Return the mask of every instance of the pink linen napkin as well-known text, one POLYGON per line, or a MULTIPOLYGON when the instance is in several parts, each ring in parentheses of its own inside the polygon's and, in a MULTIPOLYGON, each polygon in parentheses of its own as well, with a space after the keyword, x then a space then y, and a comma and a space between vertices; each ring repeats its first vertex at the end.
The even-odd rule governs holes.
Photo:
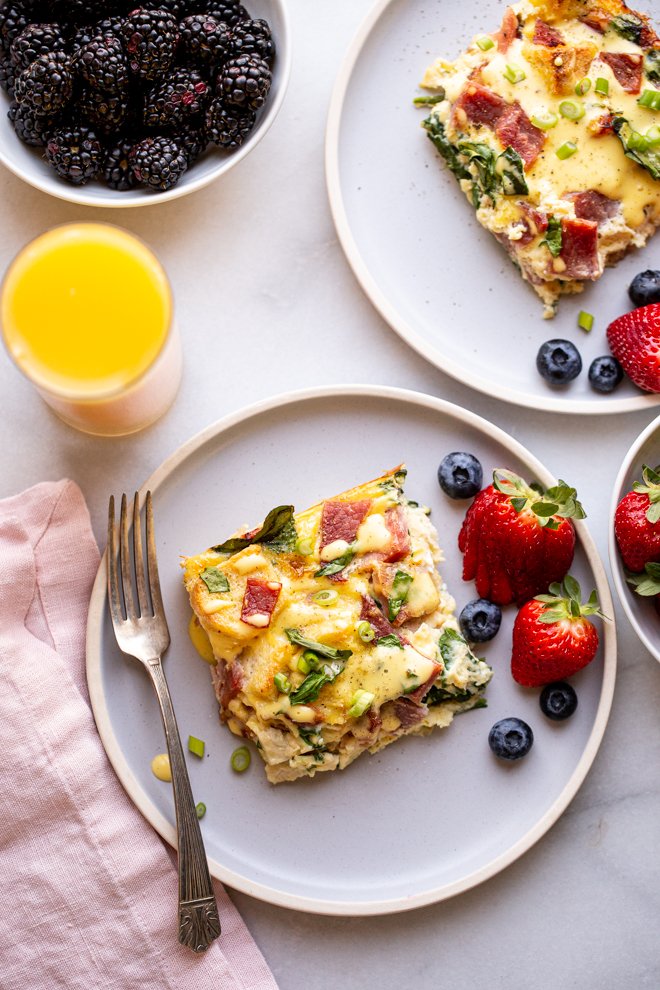
POLYGON ((3 990, 56 990, 182 990, 277 990, 277 985, 262 956, 221 884, 215 883, 223 934, 206 953, 197 956, 177 943, 177 875, 164 844, 131 803, 108 762, 95 726, 87 693, 84 665, 85 625, 90 594, 99 559, 82 493, 71 481, 38 485, 23 494, 0 502, 0 782, 0 872, 3 888, 3 908, 0 914, 0 982, 3 990))

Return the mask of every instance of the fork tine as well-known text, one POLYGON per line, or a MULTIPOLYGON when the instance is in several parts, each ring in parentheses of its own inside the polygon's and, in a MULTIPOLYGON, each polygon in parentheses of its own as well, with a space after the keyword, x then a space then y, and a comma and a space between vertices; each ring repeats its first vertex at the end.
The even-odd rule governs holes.
POLYGON ((149 586, 153 606, 154 614, 164 616, 164 610, 161 593, 158 570, 156 548, 153 519, 152 496, 149 490, 146 496, 146 529, 148 564, 149 586))
POLYGON ((148 598, 145 577, 142 543, 141 525, 138 493, 136 492, 134 496, 133 511, 133 547, 136 581, 139 605, 141 615, 144 616, 150 612, 150 606, 148 598))
POLYGON ((117 553, 115 529, 115 507, 114 496, 110 496, 108 518, 108 529, 106 555, 108 594, 109 603, 113 625, 123 622, 118 576, 117 561, 117 553))
POLYGON ((127 618, 129 620, 135 620, 137 616, 134 600, 132 585, 131 570, 131 563, 129 549, 127 504, 126 495, 122 495, 120 518, 120 547, 121 571, 123 587, 123 592, 127 618))

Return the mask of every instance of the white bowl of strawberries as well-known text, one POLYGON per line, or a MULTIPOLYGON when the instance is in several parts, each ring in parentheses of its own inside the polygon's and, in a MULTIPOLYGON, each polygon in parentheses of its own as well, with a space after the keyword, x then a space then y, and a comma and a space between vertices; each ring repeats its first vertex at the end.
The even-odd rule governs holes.
POLYGON ((610 561, 616 589, 625 612, 638 636, 655 659, 660 661, 660 470, 660 416, 643 431, 631 447, 622 465, 615 483, 612 503, 609 542, 610 561))

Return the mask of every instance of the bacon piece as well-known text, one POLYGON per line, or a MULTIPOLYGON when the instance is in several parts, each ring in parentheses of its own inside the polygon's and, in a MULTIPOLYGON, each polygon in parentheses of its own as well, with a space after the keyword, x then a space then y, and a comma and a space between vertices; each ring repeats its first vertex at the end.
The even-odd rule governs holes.
POLYGON ((433 672, 426 682, 424 682, 418 689, 406 696, 412 701, 418 704, 422 704, 422 700, 432 687, 443 668, 442 664, 436 663, 434 661, 434 668, 433 672))
POLYGON ((527 167, 531 166, 536 160, 545 143, 546 137, 543 131, 532 124, 529 118, 519 103, 515 102, 506 109, 500 117, 495 128, 495 132, 498 138, 504 146, 510 146, 521 156, 527 167))
POLYGON ((230 701, 244 688, 245 678, 243 668, 239 661, 235 660, 231 665, 227 665, 224 661, 220 660, 212 667, 212 679, 217 699, 221 706, 223 720, 225 716, 225 711, 230 701))
POLYGON ((564 194, 563 198, 573 200, 576 216, 580 219, 593 221, 599 224, 603 223, 617 215, 620 210, 621 205, 620 201, 612 199, 596 190, 587 190, 589 191, 564 194))
POLYGON ((499 31, 493 35, 499 51, 503 53, 507 52, 512 41, 517 37, 519 28, 519 23, 516 15, 511 7, 507 7, 505 11, 499 31))
POLYGON ((410 540, 405 512, 403 506, 396 506, 387 510, 385 514, 385 523, 392 535, 392 543, 384 559, 388 563, 398 562, 406 557, 410 551, 410 540))
POLYGON ((533 44, 548 47, 556 47, 564 43, 564 38, 561 33, 539 18, 536 22, 534 34, 532 40, 533 44))
POLYGON ((591 135, 595 137, 601 137, 606 134, 611 134, 615 131, 613 127, 615 116, 611 113, 604 114, 596 120, 589 121, 587 128, 591 135))
POLYGON ((508 106, 507 102, 497 94, 476 82, 470 82, 461 94, 456 102, 454 109, 454 116, 459 115, 459 124, 461 110, 469 120, 476 124, 487 125, 493 129, 508 106))
POLYGON ((527 202, 522 200, 517 203, 526 216, 532 227, 537 234, 544 233, 548 227, 548 219, 546 214, 541 211, 534 208, 527 202))
POLYGON ((269 624, 281 590, 281 584, 274 582, 269 582, 259 579, 248 579, 243 599, 241 613, 241 620, 247 624, 259 628, 266 628, 269 624))
POLYGON ((598 225, 595 221, 563 218, 561 222, 562 228, 562 248, 560 256, 566 267, 562 274, 565 278, 584 280, 595 280, 601 275, 601 267, 598 255, 598 225))
POLYGON ((638 94, 641 90, 642 78, 643 56, 634 54, 623 53, 601 52, 600 59, 610 66, 615 77, 624 90, 631 94, 638 94))
POLYGON ((424 705, 413 702, 409 696, 397 699, 394 703, 394 711, 401 724, 402 728, 409 728, 420 723, 425 718, 428 713, 428 708, 424 705))
POLYGON ((374 629, 377 639, 390 635, 396 635, 399 640, 403 641, 401 636, 397 632, 381 610, 375 600, 370 597, 363 596, 360 617, 361 621, 368 621, 374 629))
POLYGON ((322 513, 320 549, 341 539, 349 544, 355 540, 358 529, 371 507, 372 499, 351 501, 324 501, 322 513))

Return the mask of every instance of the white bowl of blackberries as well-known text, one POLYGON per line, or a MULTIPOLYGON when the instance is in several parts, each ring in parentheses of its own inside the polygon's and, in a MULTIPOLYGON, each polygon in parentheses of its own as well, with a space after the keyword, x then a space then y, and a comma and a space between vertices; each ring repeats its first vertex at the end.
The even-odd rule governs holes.
POLYGON ((136 8, 136 0, 0 0, 0 86, 3 91, 0 118, 0 160, 17 175, 41 190, 70 201, 106 207, 139 206, 179 197, 202 187, 237 164, 263 136, 280 108, 289 74, 288 32, 283 0, 250 0, 250 9, 235 0, 164 0, 136 8))

